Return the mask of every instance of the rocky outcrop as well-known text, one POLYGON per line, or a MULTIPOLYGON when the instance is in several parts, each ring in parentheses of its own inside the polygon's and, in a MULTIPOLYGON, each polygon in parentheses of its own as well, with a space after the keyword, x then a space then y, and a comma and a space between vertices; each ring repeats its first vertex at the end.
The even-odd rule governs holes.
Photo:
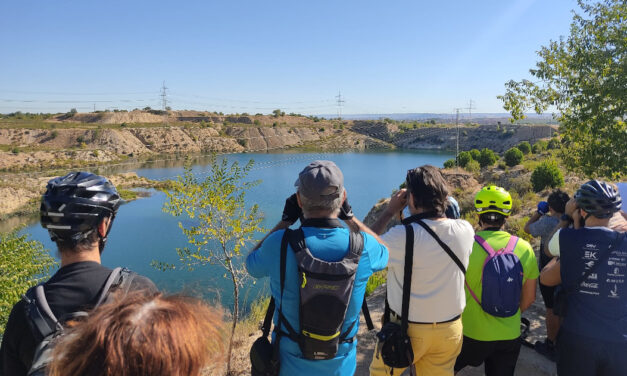
POLYGON ((435 126, 431 127, 420 127, 415 129, 399 128, 393 124, 388 124, 384 122, 356 121, 352 129, 353 131, 386 141, 390 142, 400 148, 413 149, 430 149, 455 150, 457 145, 457 137, 459 131, 459 146, 461 150, 489 148, 497 152, 502 152, 524 141, 534 142, 541 139, 549 137, 555 132, 556 128, 548 125, 500 125, 460 126, 459 130, 454 127, 435 126))

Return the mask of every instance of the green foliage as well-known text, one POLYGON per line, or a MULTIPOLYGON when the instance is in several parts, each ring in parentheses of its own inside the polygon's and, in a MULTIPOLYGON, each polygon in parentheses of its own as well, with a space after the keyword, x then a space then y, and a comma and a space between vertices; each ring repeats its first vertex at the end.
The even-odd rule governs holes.
MULTIPOLYGON (((260 225, 263 219, 257 203, 246 209, 245 199, 247 191, 259 184, 259 181, 244 181, 254 164, 252 159, 242 168, 236 161, 229 165, 226 158, 219 161, 214 154, 210 160, 210 172, 203 181, 199 180, 193 175, 190 162, 186 164, 183 175, 177 178, 166 193, 167 198, 163 208, 165 212, 177 217, 186 217, 191 221, 180 221, 179 225, 190 246, 176 249, 180 261, 190 270, 198 266, 213 264, 223 266, 232 283, 234 303, 230 338, 228 348, 227 374, 229 374, 234 332, 239 318, 239 292, 248 274, 242 261, 242 251, 247 243, 253 242, 253 237, 258 233, 265 231, 260 225)), ((153 266, 163 270, 175 268, 173 265, 153 260, 153 266)))
POLYGON ((465 168, 469 162, 473 160, 472 156, 471 156, 470 152, 466 151, 463 151, 458 154, 458 162, 460 167, 465 168))
POLYGON ((387 276, 387 269, 373 273, 369 278, 366 287, 366 291, 365 295, 368 296, 378 287, 382 285, 386 282, 387 276))
POLYGON ((549 150, 555 149, 559 149, 561 146, 560 141, 556 138, 551 138, 551 139, 547 144, 546 150, 547 149, 551 149, 549 150))
POLYGON ((481 152, 477 149, 473 149, 469 151, 469 152, 473 160, 479 161, 481 154, 481 152))
POLYGON ((276 118, 276 117, 285 116, 285 112, 284 112, 279 109, 276 109, 272 111, 273 116, 276 118))
POLYGON ((451 168, 455 167, 455 161, 454 159, 450 159, 444 162, 444 168, 451 168))
POLYGON ((529 242, 531 242, 533 238, 532 236, 524 231, 524 226, 529 219, 529 217, 526 216, 518 218, 514 219, 515 218, 510 218, 506 221, 504 230, 511 234, 515 235, 529 242))
POLYGON ((539 140, 533 144, 532 148, 532 152, 535 153, 541 153, 541 152, 546 150, 547 149, 548 141, 544 140, 539 140))
POLYGON ((480 170, 481 168, 480 163, 474 160, 470 160, 466 165, 466 166, 463 168, 469 172, 474 173, 478 173, 480 170))
POLYGON ((531 177, 531 181, 534 191, 538 192, 548 187, 554 188, 564 186, 564 178, 562 173, 557 164, 554 160, 549 160, 543 162, 533 170, 531 177))
POLYGON ((482 148, 478 161, 481 167, 486 167, 494 165, 494 164, 497 160, 498 159, 496 155, 491 149, 485 148, 483 150, 482 148))
POLYGON ((512 147, 506 151, 504 155, 504 159, 506 164, 511 167, 517 165, 521 163, 523 159, 523 153, 516 147, 512 147))
POLYGON ((11 150, 11 151, 14 155, 18 155, 20 153, 20 149, 17 147, 13 147, 11 150))
POLYGON ((21 294, 25 293, 28 288, 46 279, 50 272, 57 264, 53 257, 50 256, 48 251, 44 249, 43 244, 34 240, 30 240, 28 235, 19 235, 17 231, 6 234, 0 233, 0 338, 4 330, 8 317, 13 305, 20 300, 21 294))
POLYGON ((529 142, 527 141, 523 141, 517 145, 517 147, 522 153, 526 155, 530 153, 531 153, 531 146, 529 142))
POLYGON ((604 0, 598 1, 578 0, 582 13, 574 13, 569 35, 542 47, 538 53, 540 58, 535 69, 530 70, 533 80, 507 81, 505 94, 499 97, 504 103, 504 108, 511 113, 513 120, 524 119, 524 112, 531 109, 538 113, 546 111, 550 106, 554 106, 559 114, 560 130, 567 143, 560 154, 567 167, 581 172, 590 177, 601 176, 616 177, 627 174, 627 124, 624 117, 627 112, 627 97, 624 91, 627 86, 627 44, 625 40, 627 33, 627 23, 625 19, 627 4, 624 0, 604 0))

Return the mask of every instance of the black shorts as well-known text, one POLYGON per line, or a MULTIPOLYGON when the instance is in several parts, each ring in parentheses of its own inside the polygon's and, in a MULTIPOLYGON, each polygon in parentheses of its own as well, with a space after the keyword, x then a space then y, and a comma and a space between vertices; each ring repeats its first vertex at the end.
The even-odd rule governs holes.
POLYGON ((521 340, 518 338, 512 340, 494 341, 480 341, 464 336, 461 352, 457 358, 454 368, 455 372, 460 370, 469 365, 475 367, 479 366, 485 362, 485 375, 490 376, 501 376, 514 375, 514 373, 521 346, 521 340))
MULTIPOLYGON (((542 296, 544 302, 547 309, 552 309, 554 305, 554 294, 555 286, 547 286, 539 283, 540 292, 542 296)), ((542 251, 543 247, 541 247, 540 255, 539 260, 539 264, 540 271, 549 263, 552 258, 548 256, 542 251)))

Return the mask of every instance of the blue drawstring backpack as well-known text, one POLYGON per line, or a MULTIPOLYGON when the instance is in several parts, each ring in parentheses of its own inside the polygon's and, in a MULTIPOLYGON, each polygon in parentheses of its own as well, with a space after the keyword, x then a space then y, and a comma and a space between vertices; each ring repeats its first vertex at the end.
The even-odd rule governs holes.
POLYGON ((480 301, 466 281, 465 284, 471 295, 474 299, 482 308, 488 314, 499 317, 509 317, 515 315, 519 309, 523 280, 523 269, 519 258, 513 253, 519 238, 515 236, 511 236, 505 248, 500 249, 496 251, 482 238, 478 235, 475 235, 475 240, 485 251, 488 255, 483 265, 481 282, 482 286, 481 300, 480 301))

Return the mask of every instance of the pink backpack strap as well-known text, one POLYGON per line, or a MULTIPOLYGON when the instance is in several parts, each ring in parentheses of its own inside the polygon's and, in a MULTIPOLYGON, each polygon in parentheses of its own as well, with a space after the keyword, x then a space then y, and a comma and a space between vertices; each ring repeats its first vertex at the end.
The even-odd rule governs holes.
POLYGON ((505 248, 504 248, 502 253, 513 253, 519 239, 517 236, 512 235, 509 240, 505 248))
POLYGON ((474 238, 477 243, 487 252, 489 256, 488 259, 494 256, 496 252, 495 253, 494 249, 487 243, 488 242, 478 235, 475 235, 474 238))
POLYGON ((478 304, 481 306, 481 303, 476 295, 469 285, 466 279, 465 281, 465 285, 468 290, 469 291, 471 295, 477 303, 478 304))

